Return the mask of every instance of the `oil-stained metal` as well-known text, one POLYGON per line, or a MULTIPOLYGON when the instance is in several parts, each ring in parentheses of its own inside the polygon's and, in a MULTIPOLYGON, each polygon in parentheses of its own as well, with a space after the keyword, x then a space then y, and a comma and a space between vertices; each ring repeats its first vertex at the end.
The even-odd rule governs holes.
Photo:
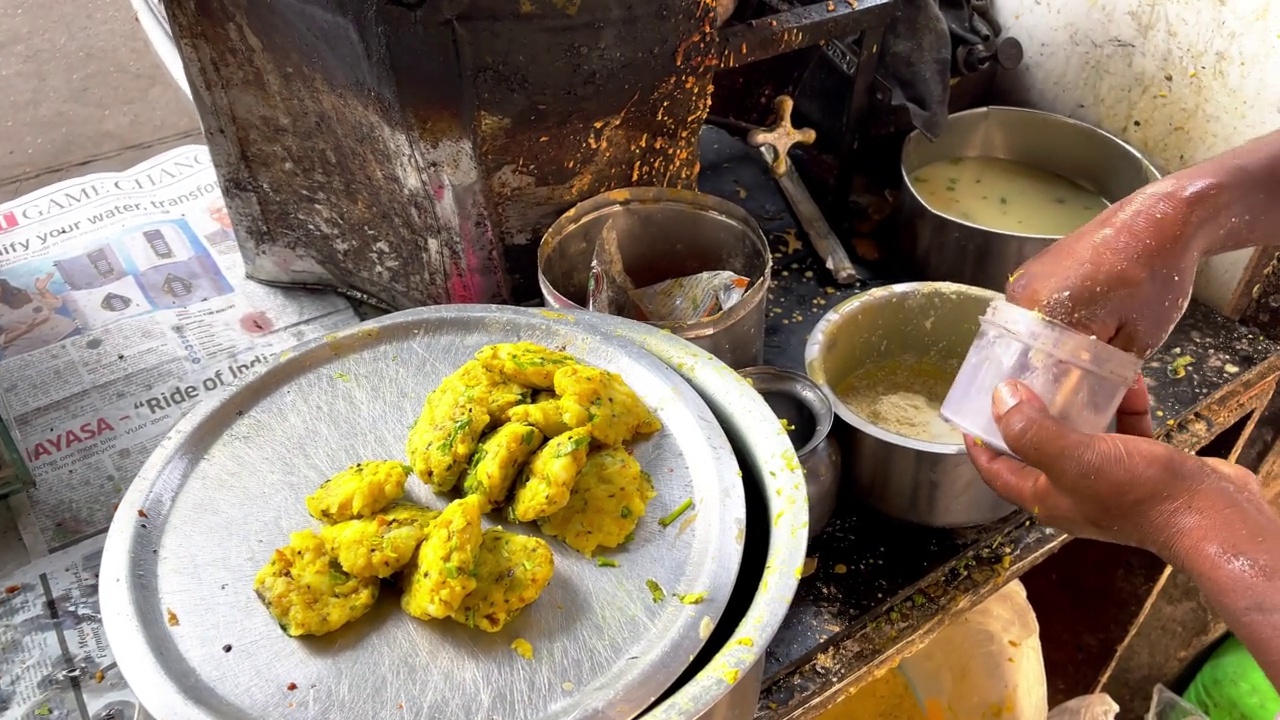
POLYGON ((169 0, 168 13, 251 277, 268 283, 332 287, 387 309, 427 304, 516 300, 537 295, 534 256, 537 238, 557 216, 580 200, 615 187, 645 185, 693 188, 697 172, 697 139, 711 96, 711 78, 722 52, 715 35, 716 0, 473 0, 467 3, 426 0, 415 7, 350 0, 169 0))
POLYGON ((822 43, 828 40, 853 36, 868 28, 887 24, 892 14, 893 0, 833 0, 803 6, 729 27, 721 35, 722 55, 720 64, 724 67, 736 67, 822 43))

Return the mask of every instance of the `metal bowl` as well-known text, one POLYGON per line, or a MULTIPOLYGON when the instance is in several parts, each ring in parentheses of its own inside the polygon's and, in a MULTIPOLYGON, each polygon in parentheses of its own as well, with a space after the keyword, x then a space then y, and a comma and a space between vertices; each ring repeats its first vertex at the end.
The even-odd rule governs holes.
POLYGON ((904 182, 902 242, 925 279, 962 283, 1003 291, 1009 276, 1024 262, 1054 242, 1058 236, 1016 234, 992 230, 936 212, 921 199, 910 182, 911 174, 932 163, 960 157, 992 157, 1016 161, 1061 175, 1101 195, 1112 204, 1160 177, 1155 168, 1135 149, 1107 132, 1066 117, 1039 111, 1007 107, 984 107, 961 112, 949 117, 944 134, 932 142, 917 129, 905 141, 900 162, 904 182))
POLYGON ((759 364, 762 360, 766 300, 772 260, 766 239, 753 218, 741 208, 725 200, 697 192, 667 188, 641 187, 609 191, 584 201, 561 216, 545 233, 538 250, 538 277, 543 297, 548 307, 579 309, 586 307, 593 252, 607 223, 614 222, 623 263, 638 288, 676 277, 707 271, 728 270, 753 281, 745 296, 732 307, 707 320, 687 323, 665 322, 651 323, 685 338, 736 369, 759 364))
POLYGON ((841 458, 838 445, 830 434, 834 420, 834 409, 828 397, 817 384, 803 374, 772 366, 745 368, 739 372, 764 399, 779 419, 788 422, 787 432, 796 449, 801 467, 804 472, 809 501, 809 538, 814 537, 826 526, 834 510, 838 498, 841 458))
POLYGON ((840 400, 836 391, 856 370, 898 357, 928 358, 959 367, 979 329, 979 317, 999 294, 986 289, 952 283, 918 282, 885 286, 854 296, 832 309, 817 323, 805 348, 806 373, 825 391, 837 415, 846 423, 852 459, 845 462, 844 478, 864 501, 888 515, 911 522, 938 527, 961 527, 981 524, 1001 518, 1014 509, 986 486, 968 459, 963 444, 930 442, 901 436, 877 426, 860 417, 840 400))

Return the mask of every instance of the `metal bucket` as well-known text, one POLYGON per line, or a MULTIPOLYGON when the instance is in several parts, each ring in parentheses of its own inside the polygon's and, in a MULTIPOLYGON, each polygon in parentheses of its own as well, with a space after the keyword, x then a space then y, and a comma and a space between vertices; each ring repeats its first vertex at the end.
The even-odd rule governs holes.
POLYGON ((1112 204, 1160 177, 1158 172, 1136 149, 1104 131, 1066 117, 1038 111, 1005 107, 986 107, 964 111, 949 117, 944 134, 932 142, 917 129, 907 139, 902 150, 901 167, 904 182, 902 241, 924 279, 955 282, 1002 291, 1012 273, 1027 260, 1054 242, 1059 236, 1025 235, 992 230, 936 212, 925 204, 911 184, 911 174, 932 163, 962 157, 991 157, 1016 161, 1063 176, 1101 195, 1112 204))
POLYGON ((926 358, 958 368, 978 331, 980 316, 999 294, 986 289, 950 283, 919 282, 891 285, 853 296, 831 310, 817 323, 805 348, 806 373, 826 392, 837 414, 846 424, 852 459, 846 458, 844 479, 866 503, 895 518, 936 527, 964 527, 990 522, 1003 517, 1015 509, 987 487, 969 460, 963 444, 931 442, 901 436, 878 427, 859 416, 840 400, 837 391, 857 370, 890 359, 903 357, 926 358))
POLYGON ((772 259, 765 237, 752 217, 738 206, 719 198, 687 190, 648 187, 614 190, 586 200, 562 215, 543 236, 538 253, 538 280, 546 305, 564 309, 582 309, 587 305, 587 290, 593 252, 606 222, 614 221, 623 263, 638 288, 676 277, 707 271, 728 270, 750 279, 753 283, 739 303, 709 319, 690 323, 656 322, 651 324, 675 333, 707 351, 736 370, 762 363, 766 301, 772 259))

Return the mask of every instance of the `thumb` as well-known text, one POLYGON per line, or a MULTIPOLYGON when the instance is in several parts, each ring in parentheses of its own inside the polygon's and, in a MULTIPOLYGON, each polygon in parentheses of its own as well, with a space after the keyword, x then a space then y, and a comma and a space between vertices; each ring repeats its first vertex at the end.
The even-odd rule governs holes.
POLYGON ((1076 431, 1052 416, 1042 400, 1028 387, 1019 381, 1009 380, 998 385, 993 396, 993 414, 1006 446, 1024 462, 1050 474, 1075 457, 1089 442, 1091 436, 1076 431))

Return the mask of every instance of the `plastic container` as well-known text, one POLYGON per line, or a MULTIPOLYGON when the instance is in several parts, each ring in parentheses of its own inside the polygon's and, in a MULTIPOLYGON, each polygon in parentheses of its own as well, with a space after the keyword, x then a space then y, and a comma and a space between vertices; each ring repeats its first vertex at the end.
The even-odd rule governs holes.
POLYGON ((1039 314, 998 299, 989 306, 976 337, 941 408, 941 415, 961 430, 1005 454, 1013 455, 1004 443, 992 413, 992 397, 997 384, 1010 379, 1021 380, 1043 400, 1050 414, 1077 430, 1093 433, 1107 430, 1124 395, 1140 371, 1141 359, 1039 314))

